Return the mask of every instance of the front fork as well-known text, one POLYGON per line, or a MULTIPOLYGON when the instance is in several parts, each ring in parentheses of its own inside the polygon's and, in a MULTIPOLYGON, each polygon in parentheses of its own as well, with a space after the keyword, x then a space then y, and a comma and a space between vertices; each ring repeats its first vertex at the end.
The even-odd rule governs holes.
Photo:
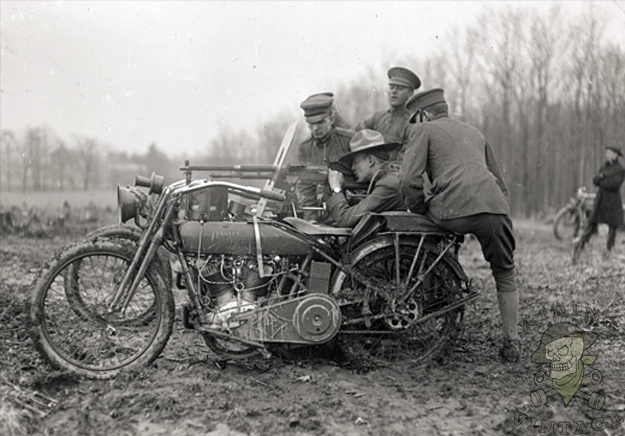
POLYGON ((175 207, 170 207, 162 221, 156 218, 161 216, 167 202, 169 191, 167 190, 164 194, 153 216, 154 217, 140 238, 137 251, 120 284, 115 291, 107 309, 108 313, 120 312, 124 313, 133 297, 150 264, 154 258, 159 248, 162 246, 165 233, 165 227, 171 220, 175 212, 175 207), (162 224, 156 229, 159 221, 162 224))

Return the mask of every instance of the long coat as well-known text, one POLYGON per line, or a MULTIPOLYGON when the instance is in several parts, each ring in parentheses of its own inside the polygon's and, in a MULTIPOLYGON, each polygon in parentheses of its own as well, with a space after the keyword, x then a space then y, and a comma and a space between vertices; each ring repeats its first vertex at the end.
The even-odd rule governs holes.
POLYGON ((598 173, 593 179, 593 182, 599 189, 595 199, 589 221, 595 223, 604 223, 613 226, 619 226, 623 225, 624 215, 622 205, 622 200, 620 194, 620 188, 625 178, 625 170, 617 160, 612 161, 608 161, 603 164, 598 173))

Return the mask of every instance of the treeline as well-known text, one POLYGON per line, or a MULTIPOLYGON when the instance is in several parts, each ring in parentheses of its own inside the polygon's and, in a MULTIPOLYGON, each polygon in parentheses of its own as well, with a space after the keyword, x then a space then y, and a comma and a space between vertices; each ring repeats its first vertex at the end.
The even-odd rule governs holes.
POLYGON ((88 190, 113 187, 117 184, 133 184, 135 174, 149 175, 152 171, 164 176, 167 183, 184 178, 179 169, 188 158, 192 165, 231 165, 245 163, 272 163, 287 126, 293 119, 293 115, 279 117, 280 120, 263 123, 254 135, 244 130, 235 131, 228 126, 221 127, 216 137, 207 142, 206 152, 169 157, 156 143, 148 144, 146 153, 133 153, 121 152, 93 137, 75 136, 69 140, 60 137, 48 126, 31 127, 21 134, 8 130, 2 130, 0 144, 0 192, 7 192, 88 190))
MULTIPOLYGON (((336 88, 318 91, 334 91, 336 105, 342 116, 354 124, 372 112, 386 107, 387 68, 394 65, 404 65, 414 70, 422 78, 423 88, 444 87, 452 116, 460 117, 481 129, 497 153, 511 189, 511 207, 514 216, 532 216, 548 214, 563 205, 581 184, 591 186, 592 175, 603 162, 605 145, 616 145, 625 150, 625 55, 623 48, 604 37, 604 18, 587 12, 572 20, 564 18, 561 10, 556 5, 545 15, 534 10, 513 8, 486 12, 468 27, 452 29, 444 39, 449 42, 444 48, 425 59, 417 57, 422 41, 407 41, 403 44, 414 44, 414 54, 398 61, 392 54, 365 69, 354 79, 347 81, 337 78, 336 88)), ((271 163, 288 124, 295 119, 303 119, 298 103, 307 96, 294 96, 293 104, 252 130, 222 126, 215 138, 207 141, 206 152, 193 156, 168 157, 153 143, 143 155, 114 152, 94 138, 75 137, 70 145, 44 127, 32 128, 20 137, 14 132, 3 131, 0 152, 0 190, 56 189, 106 187, 116 183, 131 183, 135 173, 157 171, 170 180, 181 178, 178 169, 184 158, 191 158, 192 164, 220 165, 254 163, 271 163)), ((307 132, 300 129, 300 137, 307 132)))
POLYGON ((28 128, 21 136, 9 130, 1 131, 0 164, 0 191, 8 192, 84 190, 112 187, 117 183, 132 183, 135 172, 146 172, 150 167, 169 168, 169 158, 153 143, 145 154, 131 154, 115 151, 109 146, 92 137, 77 136, 68 141, 56 135, 52 129, 46 126, 28 128))
MULTIPOLYGON (((590 13, 581 15, 574 20, 564 20, 561 9, 554 6, 546 16, 531 10, 510 8, 503 11, 491 11, 484 14, 470 27, 452 30, 445 40, 449 42, 443 50, 420 62, 416 59, 405 59, 405 65, 412 66, 422 79, 423 89, 443 87, 452 113, 481 129, 497 152, 511 190, 512 213, 516 216, 532 216, 548 214, 563 205, 580 185, 592 187, 591 179, 605 158, 604 146, 616 145, 625 151, 625 51, 604 36, 605 20, 590 13)), ((340 106, 348 117, 358 121, 370 105, 381 106, 380 89, 384 83, 382 71, 368 73, 361 83, 344 85, 340 90, 340 106), (377 91, 371 96, 372 86, 377 91)), ((415 52, 419 51, 419 41, 415 41, 415 52)))

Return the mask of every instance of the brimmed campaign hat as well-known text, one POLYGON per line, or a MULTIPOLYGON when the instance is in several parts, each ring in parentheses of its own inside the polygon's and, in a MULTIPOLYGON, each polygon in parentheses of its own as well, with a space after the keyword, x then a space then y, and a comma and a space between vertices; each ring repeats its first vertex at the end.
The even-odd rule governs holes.
POLYGON ((536 363, 550 363, 550 361, 546 359, 546 353, 545 346, 555 340, 566 337, 575 337, 582 338, 584 342, 584 351, 592 345, 596 340, 598 336, 593 332, 582 330, 575 325, 567 322, 554 324, 545 331, 543 335, 538 349, 532 355, 531 360, 536 363))
POLYGON ((304 112, 305 120, 309 123, 315 123, 322 120, 331 113, 332 109, 334 93, 330 92, 324 92, 311 95, 304 100, 300 105, 304 112))
POLYGON ((387 76, 388 75, 390 85, 397 85, 407 87, 413 89, 417 89, 420 87, 421 83, 420 79, 415 73, 408 69, 403 67, 393 67, 388 70, 387 76))
POLYGON ((368 129, 364 129, 355 133, 350 142, 350 152, 341 157, 338 161, 339 165, 329 165, 330 168, 334 169, 338 169, 341 167, 346 168, 350 168, 355 154, 363 152, 384 151, 389 153, 399 148, 401 144, 397 143, 386 143, 382 134, 376 131, 368 129))
POLYGON ((410 97, 406 103, 406 106, 411 113, 410 122, 413 123, 415 118, 419 112, 419 110, 423 110, 435 104, 446 102, 444 95, 444 90, 441 88, 434 88, 432 89, 420 92, 410 97))
POLYGON ((623 156, 623 152, 618 147, 614 146, 608 146, 604 148, 611 150, 620 156, 622 157, 623 156))

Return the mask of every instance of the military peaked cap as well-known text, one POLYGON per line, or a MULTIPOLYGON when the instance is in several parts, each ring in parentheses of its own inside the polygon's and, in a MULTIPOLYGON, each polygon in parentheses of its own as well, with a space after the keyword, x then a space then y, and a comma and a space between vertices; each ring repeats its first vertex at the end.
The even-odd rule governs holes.
POLYGON ((304 112, 304 116, 307 122, 311 123, 315 123, 320 121, 331 113, 333 102, 333 93, 329 92, 320 93, 314 94, 306 98, 300 105, 304 112))
POLYGON ((443 88, 434 88, 429 90, 418 93, 414 95, 407 101, 406 106, 411 113, 410 122, 412 123, 419 111, 438 103, 445 103, 444 92, 443 88))
POLYGON ((407 87, 414 89, 418 89, 421 84, 419 77, 414 73, 408 69, 401 67, 393 67, 388 70, 389 85, 397 85, 407 87))

